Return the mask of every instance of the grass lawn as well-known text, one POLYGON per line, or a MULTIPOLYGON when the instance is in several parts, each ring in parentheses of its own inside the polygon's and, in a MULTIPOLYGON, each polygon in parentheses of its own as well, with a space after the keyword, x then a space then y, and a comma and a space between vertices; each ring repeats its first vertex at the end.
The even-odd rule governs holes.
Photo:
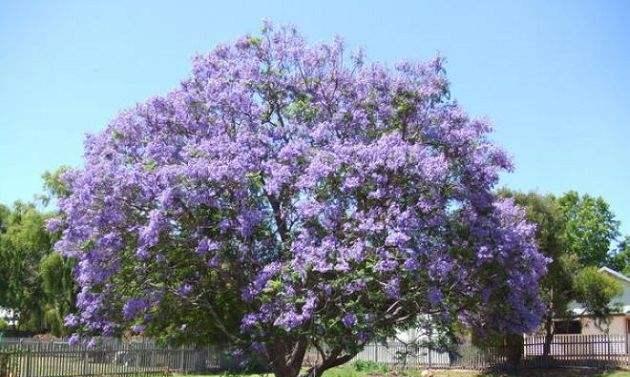
MULTIPOLYGON (((526 369, 522 370, 515 376, 524 377, 630 377, 630 371, 622 370, 610 370, 566 368, 567 369, 526 369)), ((388 371, 383 367, 378 367, 361 370, 357 370, 355 365, 352 364, 332 369, 324 373, 324 377, 420 377, 422 370, 397 371, 388 371)), ((512 374, 496 373, 486 373, 477 371, 459 370, 432 370, 429 376, 436 377, 508 377, 512 374)), ((197 376, 187 375, 185 377, 274 377, 273 374, 217 374, 213 375, 197 376)))
MULTIPOLYGON (((506 374, 486 373, 474 371, 454 370, 434 370, 430 376, 435 377, 509 377, 513 376, 524 377, 612 377, 630 377, 630 371, 620 370, 607 371, 597 370, 567 369, 544 369, 539 370, 525 370, 516 375, 506 374)), ((397 374, 370 374, 365 376, 375 377, 384 376, 399 376, 420 377, 421 370, 413 373, 397 374)), ((215 375, 185 375, 187 377, 217 377, 236 376, 234 375, 217 374, 215 375)), ((273 374, 253 374, 251 375, 235 375, 239 377, 274 377, 273 374)), ((332 376, 336 374, 326 374, 324 376, 332 376)), ((185 377, 182 374, 178 377, 185 377)), ((340 374, 335 375, 340 376, 340 374)))
MULTIPOLYGON (((620 370, 605 371, 594 369, 529 369, 520 371, 516 376, 523 377, 579 377, 583 376, 596 377, 630 377, 630 371, 620 370)), ((508 374, 489 374, 481 372, 471 371, 434 371, 433 377, 492 377, 513 376, 508 374)))

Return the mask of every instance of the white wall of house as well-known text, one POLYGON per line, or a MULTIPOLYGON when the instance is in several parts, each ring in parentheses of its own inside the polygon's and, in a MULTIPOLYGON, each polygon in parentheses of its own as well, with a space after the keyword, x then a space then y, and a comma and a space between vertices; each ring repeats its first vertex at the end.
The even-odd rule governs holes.
POLYGON ((626 315, 616 315, 609 318, 608 328, 605 323, 601 323, 599 327, 593 318, 583 317, 579 319, 582 325, 582 329, 581 334, 590 335, 598 335, 605 334, 607 329, 610 334, 626 334, 626 315))
POLYGON ((616 279, 621 285, 623 289, 622 293, 614 298, 611 302, 611 307, 616 313, 609 318, 608 327, 605 323, 601 323, 599 327, 595 320, 589 317, 584 308, 578 303, 572 303, 569 308, 574 314, 578 316, 582 326, 581 334, 596 335, 609 333, 612 334, 625 334, 627 331, 626 318, 630 319, 630 279, 624 275, 609 268, 603 267, 599 271, 616 279))
POLYGON ((622 294, 614 298, 611 302, 612 305, 620 307, 621 311, 625 313, 630 312, 630 280, 624 276, 622 278, 617 275, 613 275, 612 273, 608 272, 608 274, 616 278, 617 281, 622 285, 623 289, 622 294))
POLYGON ((4 320, 5 321, 10 325, 14 325, 17 323, 14 319, 14 312, 11 310, 0 307, 0 319, 4 320))

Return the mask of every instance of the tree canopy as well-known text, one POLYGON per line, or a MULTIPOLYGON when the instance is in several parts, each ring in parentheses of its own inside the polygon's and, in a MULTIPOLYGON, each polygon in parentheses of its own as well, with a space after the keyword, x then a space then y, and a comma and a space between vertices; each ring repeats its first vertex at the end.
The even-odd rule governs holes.
MULTIPOLYGON (((51 332, 56 335, 63 335, 67 333, 63 325, 63 318, 73 310, 76 292, 72 276, 74 262, 53 251, 53 245, 60 235, 56 232, 47 232, 45 222, 56 214, 41 209, 37 202, 27 203, 17 201, 12 207, 0 205, 0 307, 10 310, 15 316, 10 322, 17 324, 15 330, 29 332, 51 332)), ((46 205, 53 197, 64 196, 63 183, 59 177, 66 168, 60 168, 54 172, 43 174, 46 195, 40 197, 46 205)))
POLYGON ((266 357, 277 376, 297 376, 307 347, 315 347, 321 353, 321 362, 307 372, 314 376, 351 359, 366 342, 393 334, 395 329, 430 320, 433 326, 447 325, 456 318, 471 326, 515 332, 529 331, 538 325, 543 308, 538 296, 538 283, 548 263, 535 246, 535 230, 512 200, 499 198, 492 192, 501 172, 512 168, 506 154, 487 139, 491 128, 486 121, 469 117, 451 97, 441 57, 424 63, 405 62, 390 68, 378 63, 366 64, 361 52, 347 56, 342 41, 310 46, 294 29, 265 26, 261 36, 247 36, 194 59, 193 73, 176 89, 123 112, 103 131, 88 138, 85 148, 85 166, 62 174, 69 195, 58 200, 63 216, 49 223, 50 229, 63 229, 63 236, 56 246, 64 255, 77 258, 78 315, 66 319, 82 333, 112 335, 132 332, 191 342, 222 342, 241 347, 251 346, 266 357))
POLYGON ((626 235, 619 243, 616 249, 609 257, 609 259, 607 263, 609 267, 615 270, 623 273, 627 276, 630 276, 630 236, 626 235))
POLYGON ((614 214, 611 210, 609 205, 603 198, 586 195, 580 196, 576 191, 570 191, 557 199, 566 222, 564 236, 567 250, 577 256, 582 264, 589 265, 602 265, 606 263, 613 243, 619 235, 619 222, 615 219, 614 214))
MULTIPOLYGON (((587 195, 582 196, 572 191, 559 197, 549 194, 544 195, 533 192, 525 193, 504 189, 498 192, 503 197, 512 198, 516 203, 526 209, 527 218, 536 225, 536 237, 540 252, 550 259, 547 273, 541 282, 541 297, 544 303, 543 327, 546 336, 543 350, 545 355, 550 351, 550 346, 555 333, 554 320, 574 317, 575 313, 570 311, 572 303, 579 303, 585 310, 584 314, 593 315, 598 322, 605 322, 610 314, 616 310, 611 304, 611 300, 623 291, 621 285, 614 279, 598 271, 598 267, 608 264, 612 255, 608 252, 612 238, 617 232, 618 225, 607 203, 601 198, 593 198, 587 195)), ((622 252, 612 257, 620 263, 625 262, 622 252)))
POLYGON ((49 234, 45 228, 45 222, 52 215, 41 211, 32 203, 17 202, 13 207, 0 206, 0 307, 11 309, 16 316, 13 320, 17 322, 19 330, 34 332, 52 331, 56 335, 64 334, 62 317, 70 312, 74 298, 73 282, 71 276, 71 263, 52 250, 54 235, 49 234))

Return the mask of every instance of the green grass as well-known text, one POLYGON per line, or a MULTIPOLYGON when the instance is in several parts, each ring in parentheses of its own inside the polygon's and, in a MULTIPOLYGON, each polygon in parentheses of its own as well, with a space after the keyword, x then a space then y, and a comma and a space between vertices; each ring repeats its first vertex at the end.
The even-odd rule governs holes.
MULTIPOLYGON (((401 371, 393 371, 388 369, 386 365, 367 362, 358 362, 331 369, 325 372, 323 377, 421 377, 422 370, 416 369, 401 371)), ((522 377, 626 377, 630 377, 630 371, 624 370, 608 370, 581 368, 569 369, 571 368, 559 369, 523 369, 515 376, 522 377)), ((513 375, 503 373, 494 373, 478 371, 464 370, 434 370, 430 370, 430 376, 437 377, 508 377, 513 375)))
MULTIPOLYGON (((331 369, 325 372, 323 377, 420 377, 422 370, 393 371, 389 370, 385 365, 371 362, 358 362, 331 369)), ((515 376, 522 377, 630 377, 630 371, 622 370, 608 370, 573 368, 575 369, 523 369, 515 376)), ((460 370, 432 370, 430 376, 435 377, 509 377, 514 375, 501 373, 487 373, 478 371, 460 370)), ((199 376, 186 375, 186 377, 273 377, 273 374, 219 374, 199 376)))
MULTIPOLYGON (((630 372, 618 370, 610 371, 606 371, 594 369, 529 369, 525 370, 521 370, 516 376, 521 377, 630 377, 630 372)), ((464 371, 451 370, 447 371, 434 371, 433 377, 503 377, 514 376, 510 374, 490 373, 486 373, 474 371, 464 371)))
POLYGON ((387 365, 375 362, 358 360, 358 361, 335 368, 329 370, 323 373, 323 377, 356 377, 379 376, 390 375, 387 365))

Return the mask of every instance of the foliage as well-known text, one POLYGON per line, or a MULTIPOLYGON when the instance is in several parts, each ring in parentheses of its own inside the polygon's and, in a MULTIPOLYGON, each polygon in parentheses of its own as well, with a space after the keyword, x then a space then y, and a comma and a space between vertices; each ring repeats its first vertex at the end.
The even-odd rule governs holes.
POLYGON ((18 202, 11 208, 0 205, 0 307, 11 309, 15 312, 19 330, 38 332, 51 331, 56 335, 64 335, 63 318, 72 310, 74 299, 74 283, 71 275, 72 263, 53 251, 52 246, 56 236, 47 232, 44 225, 50 214, 40 211, 34 204, 18 202))
POLYGON ((63 174, 70 169, 68 166, 62 166, 52 171, 46 171, 42 176, 43 181, 46 194, 40 195, 39 199, 43 202, 44 205, 48 205, 53 199, 66 197, 70 195, 70 190, 64 182, 62 178, 63 174))
POLYGON ((617 280, 610 276, 602 273, 595 267, 590 266, 582 269, 576 274, 575 278, 574 287, 577 301, 583 304, 586 312, 591 313, 597 318, 606 318, 613 312, 618 311, 619 308, 615 308, 614 305, 610 305, 611 300, 623 292, 623 287, 617 280))
POLYGON ((614 253, 610 256, 607 265, 611 268, 626 275, 626 276, 630 276, 630 236, 625 236, 618 246, 614 253))
POLYGON ((537 287, 547 262, 534 245, 534 227, 525 220, 525 213, 510 200, 498 199, 492 191, 501 172, 512 168, 504 152, 489 141, 490 127, 486 121, 470 118, 451 97, 441 57, 426 63, 402 63, 391 69, 379 64, 365 64, 361 53, 346 59, 342 41, 310 47, 294 29, 265 27, 261 37, 246 37, 195 59, 193 73, 178 89, 121 113, 104 131, 87 139, 84 167, 61 174, 69 195, 58 200, 63 216, 49 223, 51 229, 65 229, 57 248, 66 256, 77 258, 78 315, 66 319, 83 333, 113 335, 130 331, 182 342, 223 342, 242 347, 251 345, 265 355, 278 376, 297 376, 307 347, 319 349, 323 362, 307 372, 315 376, 352 358, 368 341, 392 335, 397 327, 416 326, 429 322, 438 327, 459 319, 470 326, 514 332, 528 331, 539 323, 542 310, 537 287))
POLYGON ((565 244, 565 236, 566 222, 561 208, 556 197, 548 194, 544 195, 533 192, 523 193, 506 189, 501 189, 498 194, 504 197, 512 198, 519 206, 525 208, 528 220, 536 224, 536 239, 540 252, 550 259, 547 273, 541 282, 541 295, 547 307, 546 315, 551 318, 563 317, 566 311, 566 307, 573 298, 571 294, 573 287, 572 282, 574 271, 580 267, 576 259, 567 254, 565 244))
POLYGON ((74 310, 75 292, 72 271, 75 263, 71 260, 63 257, 55 251, 45 256, 40 264, 40 274, 42 281, 42 286, 47 300, 45 316, 46 321, 49 325, 52 333, 58 336, 64 335, 65 331, 63 323, 63 317, 74 310))
POLYGON ((388 371, 388 367, 386 364, 373 361, 365 360, 356 360, 353 364, 354 369, 359 372, 364 372, 372 374, 377 373, 384 373, 388 371))
POLYGON ((522 193, 504 189, 499 192, 501 196, 513 198, 516 203, 526 209, 527 219, 536 224, 536 238, 540 251, 551 260, 546 276, 541 280, 541 296, 545 304, 544 327, 546 338, 544 352, 547 353, 554 335, 553 319, 566 318, 575 315, 569 309, 570 302, 579 302, 589 314, 594 316, 597 322, 604 321, 615 308, 611 306, 611 300, 621 292, 621 287, 613 278, 600 272, 591 264, 602 265, 607 259, 609 238, 617 232, 617 224, 607 203, 601 198, 594 199, 587 195, 580 197, 576 192, 570 192, 558 198, 552 195, 543 195, 532 192, 522 193))
POLYGON ((361 377, 368 376, 387 375, 393 372, 387 364, 370 361, 361 360, 357 360, 354 362, 344 366, 331 369, 324 373, 324 377, 361 377))
POLYGON ((31 204, 18 202, 10 210, 3 221, 3 231, 0 235, 0 280, 2 284, 0 288, 0 307, 14 309, 18 315, 22 329, 27 330, 37 330, 45 327, 43 311, 40 301, 43 294, 37 268, 42 257, 51 251, 51 244, 49 236, 44 227, 46 217, 31 204))
MULTIPOLYGON (((9 324, 3 319, 0 318, 0 332, 7 330, 9 328, 9 324)), ((0 335, 1 337, 1 333, 0 335)))
POLYGON ((568 251, 578 256, 580 262, 585 265, 603 266, 606 262, 612 243, 619 234, 619 223, 615 218, 608 203, 601 197, 592 197, 588 195, 581 196, 574 191, 570 191, 558 199, 559 204, 565 220, 565 244, 568 251))

